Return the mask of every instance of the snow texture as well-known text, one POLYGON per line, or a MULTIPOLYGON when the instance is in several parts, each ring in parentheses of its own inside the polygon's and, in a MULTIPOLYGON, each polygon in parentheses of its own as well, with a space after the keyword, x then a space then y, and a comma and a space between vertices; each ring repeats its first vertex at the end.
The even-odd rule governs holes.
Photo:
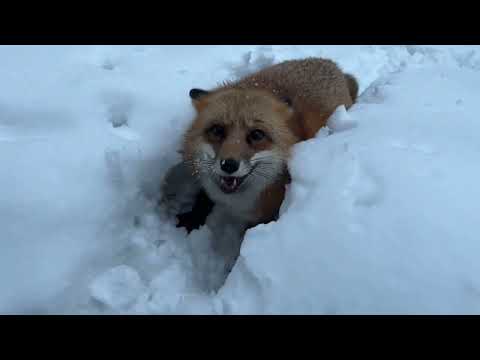
POLYGON ((0 46, 0 227, 0 313, 155 314, 436 314, 480 313, 480 244, 478 240, 479 188, 480 125, 476 108, 480 94, 480 46, 0 46), (162 197, 160 185, 168 170, 178 162, 181 137, 194 115, 187 92, 193 87, 210 88, 225 80, 234 79, 280 61, 311 56, 329 57, 359 80, 361 97, 349 111, 340 106, 315 138, 295 146, 290 166, 292 178, 278 221, 248 230, 237 263, 226 278, 223 260, 212 249, 211 234, 206 226, 189 234, 177 227, 171 213, 157 201, 162 197))

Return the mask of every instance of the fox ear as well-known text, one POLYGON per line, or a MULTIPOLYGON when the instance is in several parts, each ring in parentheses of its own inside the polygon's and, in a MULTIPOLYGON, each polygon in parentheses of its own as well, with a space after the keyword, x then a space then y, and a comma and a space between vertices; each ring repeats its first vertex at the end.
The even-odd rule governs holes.
POLYGON ((279 99, 284 103, 290 108, 292 108, 292 100, 288 97, 284 96, 279 99))
POLYGON ((194 88, 190 90, 189 95, 192 100, 199 100, 206 95, 210 94, 209 93, 208 91, 202 89, 194 88))
POLYGON ((205 98, 209 93, 208 91, 202 89, 194 88, 190 90, 189 95, 191 99, 194 106, 198 112, 200 112, 202 108, 206 105, 205 98))

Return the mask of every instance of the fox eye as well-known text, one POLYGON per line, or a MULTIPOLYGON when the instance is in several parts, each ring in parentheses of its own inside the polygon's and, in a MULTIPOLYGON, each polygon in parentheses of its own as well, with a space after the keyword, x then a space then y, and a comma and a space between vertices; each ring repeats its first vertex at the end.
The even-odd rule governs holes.
POLYGON ((216 139, 223 139, 225 136, 225 129, 223 126, 219 125, 213 125, 207 130, 207 134, 211 136, 216 139))
POLYGON ((259 129, 255 129, 250 132, 247 137, 247 141, 250 143, 258 142, 264 139, 266 136, 265 132, 259 129))

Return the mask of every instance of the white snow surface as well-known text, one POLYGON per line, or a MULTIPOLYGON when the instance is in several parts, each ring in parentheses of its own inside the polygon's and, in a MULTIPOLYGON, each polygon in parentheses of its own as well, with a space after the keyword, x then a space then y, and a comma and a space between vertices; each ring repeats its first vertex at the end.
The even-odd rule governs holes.
POLYGON ((0 46, 0 313, 153 314, 480 314, 480 239, 477 227, 480 211, 479 191, 480 124, 476 107, 480 98, 480 46, 246 46, 0 46), (177 162, 180 138, 194 116, 188 93, 191 87, 206 88, 281 61, 309 56, 329 57, 359 79, 361 95, 357 104, 348 111, 340 107, 315 139, 296 145, 290 167, 292 178, 278 221, 248 230, 237 263, 225 281, 220 260, 211 250, 209 230, 205 227, 188 235, 165 214, 155 211, 161 181, 169 167, 177 162))

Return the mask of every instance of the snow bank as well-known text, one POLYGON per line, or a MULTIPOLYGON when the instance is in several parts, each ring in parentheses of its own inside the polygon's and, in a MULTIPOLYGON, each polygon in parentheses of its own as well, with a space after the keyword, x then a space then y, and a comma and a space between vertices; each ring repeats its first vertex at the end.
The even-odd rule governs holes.
POLYGON ((257 227, 249 232, 243 244, 241 262, 221 292, 222 298, 231 305, 230 311, 234 313, 330 313, 335 314, 384 313, 422 314, 429 313, 478 313, 480 309, 480 270, 478 233, 475 229, 478 220, 480 191, 476 185, 480 176, 480 170, 475 165, 480 149, 476 140, 480 125, 475 117, 480 73, 436 66, 409 69, 390 78, 390 84, 366 93, 349 115, 359 124, 355 129, 326 136, 323 132, 315 139, 297 146, 291 166, 293 182, 279 222, 257 227), (382 103, 369 103, 380 94, 383 99, 382 103), (236 288, 242 289, 242 296, 237 292, 236 288))

